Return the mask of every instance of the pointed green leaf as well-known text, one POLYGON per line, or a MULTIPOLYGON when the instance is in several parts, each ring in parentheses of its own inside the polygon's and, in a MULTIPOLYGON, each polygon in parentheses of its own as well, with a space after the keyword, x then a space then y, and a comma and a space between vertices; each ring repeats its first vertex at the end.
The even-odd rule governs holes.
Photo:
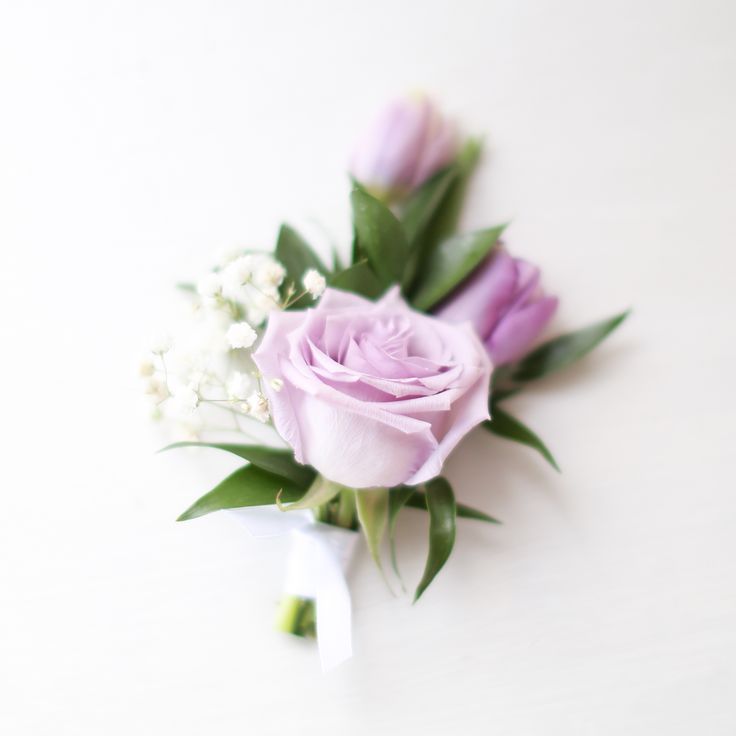
POLYGON ((163 448, 158 452, 185 447, 205 447, 219 449, 236 455, 265 470, 294 482, 302 488, 307 487, 313 480, 316 473, 311 467, 302 465, 296 462, 291 450, 252 445, 228 443, 182 442, 178 442, 163 448))
POLYGON ((455 163, 436 174, 415 192, 404 207, 401 218, 410 245, 409 254, 402 282, 405 291, 409 291, 427 251, 431 250, 430 246, 437 245, 427 235, 431 223, 437 214, 453 184, 458 179, 459 171, 458 167, 455 163))
POLYGON ((384 290, 380 282, 375 274, 364 260, 336 274, 329 278, 330 286, 362 295, 370 299, 374 299, 380 296, 384 290))
POLYGON ((259 468, 254 465, 249 465, 234 472, 208 493, 199 499, 178 517, 177 521, 184 521, 223 509, 275 504, 278 493, 284 501, 297 501, 304 493, 304 489, 296 484, 259 468))
POLYGON ((482 153, 482 141, 478 139, 469 139, 462 148, 454 164, 458 173, 439 205, 436 212, 428 226, 423 237, 425 250, 429 252, 437 244, 456 232, 462 211, 466 190, 482 153))
POLYGON ((417 190, 406 203, 402 213, 401 220, 404 226, 409 242, 413 243, 423 232, 435 216, 450 188, 459 175, 459 170, 456 164, 452 164, 434 175, 417 190))
POLYGON ((413 234, 412 245, 418 250, 420 262, 437 247, 439 243, 456 233, 462 210, 467 187, 480 156, 482 145, 481 140, 471 139, 466 142, 453 164, 446 170, 447 176, 445 181, 434 180, 430 192, 418 192, 416 196, 419 202, 411 206, 407 205, 405 216, 409 218, 408 226, 413 234), (426 221, 417 221, 411 211, 423 205, 430 216, 426 221))
POLYGON ((394 283, 401 283, 409 252, 409 247, 403 227, 387 206, 361 189, 355 188, 351 194, 354 226, 358 244, 358 251, 366 257, 382 285, 388 286, 394 283))
POLYGON ((327 273, 326 267, 300 234, 284 223, 280 229, 274 256, 286 269, 288 278, 297 284, 301 284, 302 277, 307 270, 314 269, 323 274, 327 273))
POLYGON ((417 601, 447 561, 454 545, 455 533, 456 506, 452 488, 446 479, 439 477, 430 481, 425 485, 427 506, 430 517, 429 540, 429 550, 424 573, 415 593, 414 602, 417 601))
POLYGON ((519 362, 510 367, 509 373, 514 381, 528 381, 540 378, 566 367, 586 355, 621 324, 631 312, 627 310, 611 318, 600 321, 582 329, 561 336, 544 343, 519 362))
MULTIPOLYGON (((464 518, 482 521, 495 524, 502 524, 499 520, 482 511, 476 509, 467 505, 456 502, 456 514, 458 518, 464 518)), ((405 506, 426 511, 428 511, 425 493, 415 489, 405 506)))
POLYGON ((550 451, 537 435, 515 418, 494 404, 491 414, 491 420, 483 423, 484 427, 494 434, 503 438, 523 444, 534 449, 540 453, 554 469, 560 473, 560 469, 550 451))
POLYGON ((195 284, 186 282, 180 282, 176 284, 176 288, 181 291, 192 294, 197 294, 197 288, 195 284))
POLYGON ((456 513, 458 518, 463 518, 476 520, 494 524, 501 524, 502 522, 486 513, 464 504, 456 503, 456 513))
POLYGON ((380 550, 380 546, 386 530, 388 517, 389 491, 384 488, 372 488, 370 489, 359 489, 356 493, 356 501, 358 517, 366 539, 370 553, 377 567, 383 573, 380 550))
POLYGON ((443 242, 426 258, 417 277, 417 287, 412 299, 414 306, 423 311, 427 311, 445 297, 466 278, 470 275, 477 266, 483 261, 496 246, 499 238, 505 226, 496 227, 468 234, 454 236, 443 242))
POLYGON ((327 503, 341 491, 343 486, 332 482, 320 475, 317 476, 305 494, 297 502, 282 507, 280 502, 285 499, 281 495, 277 501, 282 509, 286 511, 304 509, 315 508, 327 503))
POLYGON ((389 490, 388 521, 388 530, 392 567, 395 573, 401 582, 403 589, 403 582, 399 571, 396 553, 395 536, 395 528, 399 512, 407 502, 415 491, 411 488, 406 486, 400 486, 389 490))
POLYGON ((480 154, 481 146, 479 141, 470 139, 466 144, 454 162, 449 166, 436 174, 414 193, 403 208, 401 220, 404 225, 410 245, 410 252, 403 280, 404 291, 410 292, 416 279, 417 273, 423 265, 429 254, 435 250, 438 244, 456 232, 462 208, 466 187, 480 154))

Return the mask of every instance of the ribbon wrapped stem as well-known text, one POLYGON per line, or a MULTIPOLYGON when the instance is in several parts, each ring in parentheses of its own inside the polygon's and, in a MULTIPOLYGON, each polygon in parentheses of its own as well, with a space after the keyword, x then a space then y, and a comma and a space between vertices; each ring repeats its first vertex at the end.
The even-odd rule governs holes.
POLYGON ((328 502, 314 509, 297 509, 282 511, 274 507, 256 507, 232 509, 230 513, 238 518, 255 537, 269 537, 290 534, 291 542, 284 586, 284 594, 278 609, 276 624, 278 630, 304 637, 317 637, 323 672, 333 668, 352 656, 350 595, 345 575, 358 539, 355 490, 344 488, 328 502))

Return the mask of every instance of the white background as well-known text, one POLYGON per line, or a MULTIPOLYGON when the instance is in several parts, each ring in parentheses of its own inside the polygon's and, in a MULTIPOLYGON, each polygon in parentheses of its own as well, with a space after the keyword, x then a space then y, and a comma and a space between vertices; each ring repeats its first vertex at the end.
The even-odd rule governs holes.
MULTIPOLYGON (((4 2, 0 14, 0 260, 2 495, 0 519, 0 731, 7 734, 484 734, 732 734, 736 732, 736 494, 733 480, 736 226, 736 5, 729 2, 496 2, 23 2, 4 2), (448 470, 460 497, 503 519, 502 528, 461 522, 454 556, 418 606, 388 593, 363 552, 353 568, 355 658, 323 677, 312 645, 271 631, 286 549, 282 540, 254 541, 226 517, 174 524, 175 515, 237 464, 225 456, 152 453, 166 438, 146 420, 135 372, 149 335, 178 303, 171 284, 201 274, 224 244, 270 246, 280 221, 317 219, 345 243, 348 231, 346 157, 364 122, 388 96, 418 86, 429 90, 470 132, 487 134, 488 152, 472 193, 466 224, 474 227, 513 218, 508 246, 543 266, 547 289, 562 296, 555 329, 561 332, 633 305, 632 321, 589 360, 513 402, 513 410, 548 441, 565 471, 558 477, 532 452, 477 431, 451 460, 448 470)), ((422 572, 426 518, 408 510, 400 521, 401 559, 410 582, 422 572)))

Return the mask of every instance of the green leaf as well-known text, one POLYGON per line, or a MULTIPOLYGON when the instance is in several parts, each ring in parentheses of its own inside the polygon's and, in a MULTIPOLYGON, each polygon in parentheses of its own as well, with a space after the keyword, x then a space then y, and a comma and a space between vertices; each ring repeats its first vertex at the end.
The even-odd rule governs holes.
MULTIPOLYGON (((491 394, 491 398, 494 405, 495 405, 510 398, 519 393, 521 389, 520 387, 508 388, 497 388, 492 385, 491 394)), ((495 374, 498 371, 494 371, 495 374)))
MULTIPOLYGON (((456 514, 458 518, 464 518, 482 521, 495 524, 502 524, 499 520, 479 510, 461 503, 456 503, 456 514)), ((415 489, 405 506, 426 511, 427 509, 426 495, 421 491, 415 489)))
POLYGON ((186 282, 180 282, 175 285, 177 289, 186 293, 197 294, 197 288, 195 284, 186 282))
POLYGON ((331 249, 332 263, 332 272, 338 272, 344 269, 339 251, 334 244, 331 249))
POLYGON ((455 533, 456 508, 453 490, 445 478, 438 477, 425 484, 427 506, 430 517, 429 540, 429 551, 424 573, 415 593, 414 602, 417 601, 447 561, 454 545, 455 533))
POLYGON ((288 501, 297 501, 304 493, 304 489, 296 484, 253 465, 249 465, 235 471, 211 491, 199 499, 178 517, 177 521, 189 520, 222 509, 275 504, 277 495, 288 501))
POLYGON ((417 273, 431 253, 435 250, 439 243, 455 233, 461 213, 466 187, 480 154, 481 146, 479 141, 470 139, 452 164, 432 177, 414 193, 403 208, 401 219, 407 233, 410 245, 410 252, 403 281, 404 291, 409 292, 414 284, 417 273))
POLYGON ((502 522, 486 513, 464 504, 460 504, 456 503, 456 513, 458 518, 463 518, 476 520, 494 524, 501 524, 502 522))
POLYGON ((225 443, 188 442, 178 442, 163 448, 158 452, 184 447, 205 447, 219 449, 236 455, 248 461, 258 467, 295 483, 303 488, 308 486, 314 479, 316 473, 311 467, 299 464, 295 460, 291 450, 252 445, 225 443))
MULTIPOLYGON (((422 258, 429 253, 442 241, 456 232, 462 211, 467 187, 481 154, 482 144, 479 139, 469 139, 449 169, 453 173, 448 173, 449 182, 447 187, 433 203, 429 196, 426 203, 434 206, 429 219, 418 227, 410 223, 415 230, 414 238, 420 250, 422 258)), ((435 182, 437 189, 442 189, 439 182, 435 182)))
POLYGON ((537 379, 564 368, 586 355, 621 324, 629 314, 631 310, 627 310, 611 318, 603 320, 580 330, 560 336, 545 343, 537 348, 526 357, 512 366, 509 371, 514 381, 528 381, 537 379))
POLYGON ((357 514, 367 542, 370 553, 378 569, 383 573, 380 551, 380 546, 386 530, 388 517, 389 491, 384 488, 357 489, 356 498, 357 514))
POLYGON ((409 291, 427 251, 436 244, 432 239, 424 237, 430 224, 435 217, 453 183, 457 180, 459 173, 458 164, 453 164, 436 174, 418 189, 409 200, 403 210, 401 218, 410 246, 410 250, 402 283, 405 291, 409 291))
POLYGON ((491 420, 483 423, 484 427, 494 434, 503 438, 520 443, 537 450, 554 469, 560 473, 560 469, 550 451, 537 435, 515 418, 494 404, 491 414, 491 420))
MULTIPOLYGON (((354 265, 365 259, 365 255, 360 252, 360 250, 357 232, 353 229, 353 235, 351 249, 351 265, 354 265)), ((351 184, 351 192, 357 190, 367 193, 367 190, 362 186, 360 182, 351 176, 350 178, 351 184)))
POLYGON ((411 244, 421 235, 436 215, 450 188, 460 174, 458 165, 454 163, 448 167, 435 174, 416 191, 407 202, 403 210, 401 218, 408 239, 411 244))
POLYGON ((402 225, 387 206, 360 188, 355 188, 351 194, 354 227, 358 246, 358 252, 366 257, 382 285, 388 286, 394 283, 401 283, 409 253, 408 242, 402 225))
POLYGON ((285 268, 288 276, 295 284, 300 284, 304 273, 310 269, 315 269, 325 275, 328 271, 320 259, 299 233, 284 223, 280 229, 274 256, 285 268))
POLYGON ((370 299, 374 299, 380 296, 384 290, 380 282, 374 273, 365 261, 361 261, 329 278, 330 286, 362 295, 370 299))
POLYGON ((482 142, 478 139, 468 139, 454 163, 458 173, 437 209, 436 213, 428 227, 427 234, 430 239, 430 245, 438 243, 456 232, 462 211, 466 190, 480 157, 482 150, 482 142))
POLYGON ((484 260, 497 244, 499 238, 505 227, 504 225, 477 232, 452 237, 440 244, 425 260, 417 279, 418 286, 411 301, 418 310, 427 311, 445 297, 467 277, 484 260))
POLYGON ((403 588, 403 582, 399 571, 396 553, 395 536, 395 529, 398 516, 400 511, 414 493, 414 489, 406 486, 400 486, 389 490, 388 521, 388 530, 392 567, 395 573, 401 582, 403 588))
POLYGON ((277 498, 277 502, 284 511, 315 508, 327 503, 339 493, 344 487, 326 479, 322 475, 317 475, 307 491, 298 501, 287 506, 281 506, 281 502, 284 500, 282 495, 277 498))

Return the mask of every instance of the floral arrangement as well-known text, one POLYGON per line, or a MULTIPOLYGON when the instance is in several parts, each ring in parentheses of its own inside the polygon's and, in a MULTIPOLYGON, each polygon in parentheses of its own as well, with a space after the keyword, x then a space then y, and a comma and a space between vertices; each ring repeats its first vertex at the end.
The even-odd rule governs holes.
POLYGON ((468 233, 457 232, 464 193, 482 148, 476 139, 461 141, 457 130, 425 97, 395 100, 381 113, 357 147, 350 168, 354 233, 349 263, 336 252, 328 266, 293 228, 282 225, 274 252, 243 251, 229 254, 195 285, 181 284, 194 301, 187 323, 175 338, 159 337, 142 369, 157 415, 187 421, 192 438, 169 447, 204 446, 232 453, 247 462, 183 512, 180 521, 229 508, 255 535, 291 534, 293 538, 284 595, 277 617, 279 629, 302 636, 317 636, 324 669, 350 657, 350 600, 344 574, 360 531, 378 568, 384 573, 382 548, 387 539, 393 570, 398 574, 394 543, 397 516, 405 506, 429 512, 429 540, 426 567, 413 596, 419 600, 452 552, 458 517, 496 524, 490 515, 456 501, 452 485, 441 475, 445 461, 465 435, 479 425, 498 437, 528 445, 557 469, 553 456, 539 437, 504 408, 504 401, 533 382, 570 365, 594 348, 626 318, 626 312, 540 344, 538 339, 556 312, 557 298, 542 291, 539 268, 511 254, 502 238, 504 225, 468 233), (223 433, 236 434, 225 442, 215 438, 223 433))

